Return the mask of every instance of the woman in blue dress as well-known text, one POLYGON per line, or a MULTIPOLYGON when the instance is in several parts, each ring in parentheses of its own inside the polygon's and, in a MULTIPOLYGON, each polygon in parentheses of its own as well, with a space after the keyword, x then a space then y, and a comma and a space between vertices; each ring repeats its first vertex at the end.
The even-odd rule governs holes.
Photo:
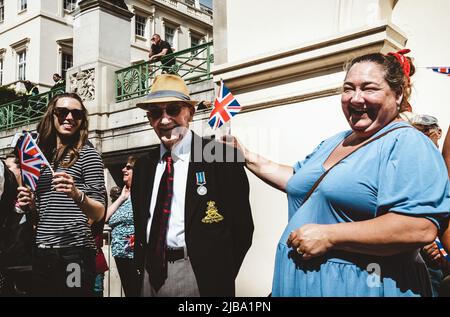
POLYGON ((272 292, 272 296, 431 296, 430 282, 425 265, 418 253, 419 248, 433 241, 446 220, 450 209, 450 187, 443 159, 433 143, 424 135, 399 118, 399 113, 407 109, 411 89, 410 77, 415 72, 411 60, 403 55, 405 51, 385 55, 378 53, 366 55, 356 58, 348 65, 341 98, 343 112, 351 128, 324 141, 304 160, 291 167, 277 164, 247 150, 234 138, 227 140, 244 153, 247 168, 264 181, 288 194, 289 222, 277 245, 272 292), (328 174, 324 177, 310 195, 308 193, 321 176, 329 170, 328 174), (264 169, 277 172, 263 173, 264 169))
POLYGON ((123 176, 124 186, 120 195, 110 206, 107 210, 106 216, 106 220, 112 229, 111 236, 112 236, 111 247, 111 252, 115 260, 124 291, 126 297, 130 297, 137 296, 137 287, 135 281, 135 272, 133 259, 134 255, 134 225, 133 212, 131 203, 130 192, 133 174, 133 170, 136 158, 132 156, 129 156, 126 164, 122 170, 123 176))

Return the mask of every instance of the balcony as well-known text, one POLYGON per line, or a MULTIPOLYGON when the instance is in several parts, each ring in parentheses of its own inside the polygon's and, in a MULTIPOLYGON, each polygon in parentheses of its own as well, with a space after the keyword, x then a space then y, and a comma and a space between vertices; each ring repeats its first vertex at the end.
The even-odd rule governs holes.
POLYGON ((165 56, 164 60, 169 61, 174 58, 176 63, 172 66, 167 66, 167 62, 163 63, 159 61, 145 62, 116 71, 116 102, 119 102, 140 97, 146 95, 150 90, 154 78, 163 72, 177 74, 183 78, 187 84, 192 84, 207 80, 212 79, 211 66, 214 62, 213 58, 213 44, 211 42, 167 55, 165 56))
POLYGON ((37 122, 41 119, 47 107, 49 100, 55 95, 60 94, 65 92, 65 87, 60 87, 28 98, 24 97, 8 103, 0 105, 0 131, 16 128, 37 122))

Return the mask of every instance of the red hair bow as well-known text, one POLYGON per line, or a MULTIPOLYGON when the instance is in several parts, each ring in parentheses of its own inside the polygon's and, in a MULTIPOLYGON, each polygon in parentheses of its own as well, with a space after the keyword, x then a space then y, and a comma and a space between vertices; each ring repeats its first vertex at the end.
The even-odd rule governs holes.
POLYGON ((410 52, 410 49, 403 49, 396 52, 390 52, 386 55, 391 55, 395 57, 399 62, 401 65, 403 69, 404 73, 408 79, 409 81, 410 79, 410 72, 411 68, 409 60, 408 60, 404 55, 410 52))

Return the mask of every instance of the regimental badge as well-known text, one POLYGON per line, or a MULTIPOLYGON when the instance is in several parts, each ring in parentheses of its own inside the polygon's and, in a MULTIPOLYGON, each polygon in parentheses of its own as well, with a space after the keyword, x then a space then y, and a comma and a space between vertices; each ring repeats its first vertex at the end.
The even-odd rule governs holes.
POLYGON ((207 194, 207 189, 204 185, 206 184, 206 179, 205 172, 203 171, 199 172, 196 172, 196 183, 199 187, 197 189, 197 193, 202 196, 207 194))
POLYGON ((220 214, 219 213, 217 207, 214 205, 217 204, 213 201, 208 201, 207 204, 206 216, 201 220, 203 221, 201 222, 211 224, 209 223, 219 222, 223 220, 225 218, 220 214))

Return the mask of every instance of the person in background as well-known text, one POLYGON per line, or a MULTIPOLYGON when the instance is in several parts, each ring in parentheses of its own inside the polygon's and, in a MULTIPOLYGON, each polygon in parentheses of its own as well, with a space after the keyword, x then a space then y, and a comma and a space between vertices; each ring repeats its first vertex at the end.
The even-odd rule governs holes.
POLYGON ((134 228, 133 211, 130 196, 130 192, 133 175, 133 170, 136 159, 134 156, 129 156, 125 165, 122 170, 124 186, 119 197, 113 202, 107 210, 106 220, 112 229, 111 236, 112 236, 111 247, 111 252, 115 260, 124 291, 126 297, 133 297, 138 296, 136 292, 137 288, 135 281, 135 270, 133 257, 134 253, 134 228))
POLYGON ((10 153, 6 155, 5 162, 6 169, 4 170, 6 190, 4 199, 10 194, 8 201, 12 198, 12 202, 7 205, 0 203, 0 267, 4 268, 4 274, 8 279, 9 296, 21 296, 30 294, 31 286, 31 265, 32 247, 34 243, 34 231, 33 224, 36 219, 32 219, 31 215, 20 208, 17 201, 17 187, 22 185, 22 179, 18 160, 14 153, 10 153))
POLYGON ((272 296, 374 296, 378 297, 407 296, 431 296, 431 286, 426 266, 419 254, 419 248, 434 241, 438 231, 447 224, 450 208, 450 185, 442 157, 428 138, 400 118, 399 113, 408 110, 408 100, 411 90, 410 78, 415 70, 411 59, 404 56, 409 50, 389 54, 373 53, 354 58, 347 66, 341 97, 342 111, 352 130, 342 132, 324 141, 308 157, 292 166, 280 165, 246 149, 236 138, 228 136, 224 141, 241 149, 248 169, 268 184, 288 194, 289 220, 277 246, 272 292, 272 296))
POLYGON ((25 87, 25 93, 21 100, 22 108, 25 109, 27 108, 29 99, 30 97, 35 96, 39 94, 39 90, 37 86, 33 84, 28 80, 27 80, 23 82, 25 87))
POLYGON ((65 81, 58 73, 54 73, 52 77, 54 82, 54 84, 51 89, 54 89, 65 86, 65 81))
POLYGON ((25 95, 28 97, 35 96, 39 94, 39 90, 37 86, 38 85, 35 85, 28 80, 27 80, 23 82, 26 90, 25 95))
POLYGON ((446 164, 449 177, 450 179, 450 125, 449 127, 444 141, 442 153, 444 160, 446 164))
MULTIPOLYGON (((448 261, 444 256, 439 248, 439 239, 425 246, 421 249, 421 254, 424 259, 428 269, 430 276, 433 294, 433 298, 441 295, 441 287, 444 277, 448 275, 450 266, 448 261)), ((414 127, 426 135, 435 144, 436 148, 440 147, 438 142, 441 137, 442 131, 438 124, 437 118, 429 115, 415 115, 408 119, 408 120, 414 127)))
POLYGON ((109 270, 109 268, 104 254, 102 249, 103 245, 103 231, 105 220, 103 219, 98 222, 94 222, 90 220, 91 225, 91 229, 94 239, 97 250, 96 249, 95 266, 95 271, 96 275, 94 285, 94 297, 103 297, 104 287, 104 276, 105 272, 109 270))
POLYGON ((110 194, 111 202, 114 203, 119 197, 123 189, 118 186, 113 186, 110 190, 110 194))
POLYGON ((412 117, 410 121, 413 126, 420 131, 430 138, 431 141, 439 148, 438 142, 442 135, 442 129, 439 127, 437 118, 429 115, 417 115, 412 117))
POLYGON ((173 51, 170 45, 167 41, 162 40, 159 34, 153 34, 150 40, 152 44, 150 49, 149 56, 149 62, 157 61, 161 61, 163 69, 163 73, 170 73, 172 72, 171 68, 176 62, 175 58, 173 57, 166 58, 166 55, 169 55, 173 53, 173 51))
POLYGON ((37 128, 39 135, 38 145, 53 167, 54 174, 47 165, 43 167, 34 192, 23 186, 18 188, 19 205, 38 215, 36 242, 32 258, 33 296, 93 296, 95 276, 95 267, 96 247, 89 223, 89 219, 95 222, 100 221, 105 216, 106 194, 104 178, 104 167, 101 157, 88 141, 88 114, 81 98, 75 93, 65 93, 56 95, 50 100, 46 111, 37 128))

